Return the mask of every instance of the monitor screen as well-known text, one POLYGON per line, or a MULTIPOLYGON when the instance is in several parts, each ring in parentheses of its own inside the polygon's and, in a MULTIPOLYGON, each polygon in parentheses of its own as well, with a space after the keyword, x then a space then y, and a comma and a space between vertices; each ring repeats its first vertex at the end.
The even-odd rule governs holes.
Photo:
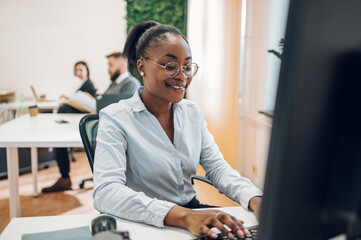
POLYGON ((261 240, 288 239, 327 239, 342 233, 353 235, 361 234, 360 216, 361 212, 361 116, 358 112, 361 104, 361 0, 291 0, 289 10, 283 55, 272 132, 264 189, 264 197, 261 210, 259 235, 261 240))

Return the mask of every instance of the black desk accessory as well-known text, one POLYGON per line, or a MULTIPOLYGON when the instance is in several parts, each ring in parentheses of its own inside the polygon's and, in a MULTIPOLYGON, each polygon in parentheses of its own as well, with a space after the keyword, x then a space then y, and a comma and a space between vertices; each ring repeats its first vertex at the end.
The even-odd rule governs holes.
POLYGON ((92 240, 130 240, 128 231, 117 231, 117 225, 116 220, 114 217, 106 215, 102 215, 93 219, 91 223, 91 228, 93 237, 92 240))

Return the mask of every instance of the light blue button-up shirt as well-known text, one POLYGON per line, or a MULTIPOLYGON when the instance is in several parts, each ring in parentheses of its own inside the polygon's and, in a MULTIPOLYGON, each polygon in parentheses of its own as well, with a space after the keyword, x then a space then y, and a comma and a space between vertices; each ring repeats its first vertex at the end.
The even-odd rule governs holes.
POLYGON ((198 106, 189 100, 185 100, 173 105, 174 119, 174 139, 172 143, 155 116, 148 112, 140 97, 141 87, 132 98, 120 101, 105 108, 100 112, 100 118, 97 139, 94 168, 94 190, 93 195, 95 208, 103 212, 134 221, 142 222, 160 227, 164 226, 163 221, 170 209, 176 205, 185 205, 195 196, 196 192, 191 182, 191 177, 195 175, 198 163, 204 168, 207 178, 223 193, 247 209, 251 197, 263 195, 247 178, 241 177, 239 173, 230 167, 224 159, 207 127, 204 117, 198 106))

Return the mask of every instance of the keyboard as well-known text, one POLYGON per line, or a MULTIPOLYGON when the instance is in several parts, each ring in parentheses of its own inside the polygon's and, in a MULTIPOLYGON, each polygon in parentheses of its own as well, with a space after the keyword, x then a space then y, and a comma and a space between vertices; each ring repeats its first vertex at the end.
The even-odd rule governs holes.
MULTIPOLYGON (((236 235, 234 239, 241 240, 256 240, 258 236, 258 224, 257 226, 253 226, 248 228, 246 228, 250 231, 251 235, 241 238, 237 236, 236 235)), ((220 240, 225 240, 229 239, 221 233, 219 233, 217 238, 215 239, 220 240)), ((215 240, 209 237, 205 236, 203 237, 196 238, 193 240, 215 240)))

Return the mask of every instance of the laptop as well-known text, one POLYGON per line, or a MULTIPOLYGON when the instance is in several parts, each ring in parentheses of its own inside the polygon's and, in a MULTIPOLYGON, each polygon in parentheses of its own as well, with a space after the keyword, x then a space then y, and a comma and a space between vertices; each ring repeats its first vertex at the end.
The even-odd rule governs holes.
POLYGON ((33 86, 31 84, 30 86, 31 90, 34 96, 36 102, 40 102, 40 99, 37 94, 33 86))
POLYGON ((96 100, 96 110, 98 114, 100 110, 109 105, 113 103, 119 102, 120 100, 127 99, 133 96, 134 93, 132 93, 126 92, 128 93, 111 94, 107 94, 99 95, 96 100))
POLYGON ((37 95, 37 94, 34 87, 31 84, 30 87, 36 102, 46 102, 44 101, 51 102, 49 101, 53 102, 55 100, 47 100, 45 94, 39 95, 41 96, 37 95))

